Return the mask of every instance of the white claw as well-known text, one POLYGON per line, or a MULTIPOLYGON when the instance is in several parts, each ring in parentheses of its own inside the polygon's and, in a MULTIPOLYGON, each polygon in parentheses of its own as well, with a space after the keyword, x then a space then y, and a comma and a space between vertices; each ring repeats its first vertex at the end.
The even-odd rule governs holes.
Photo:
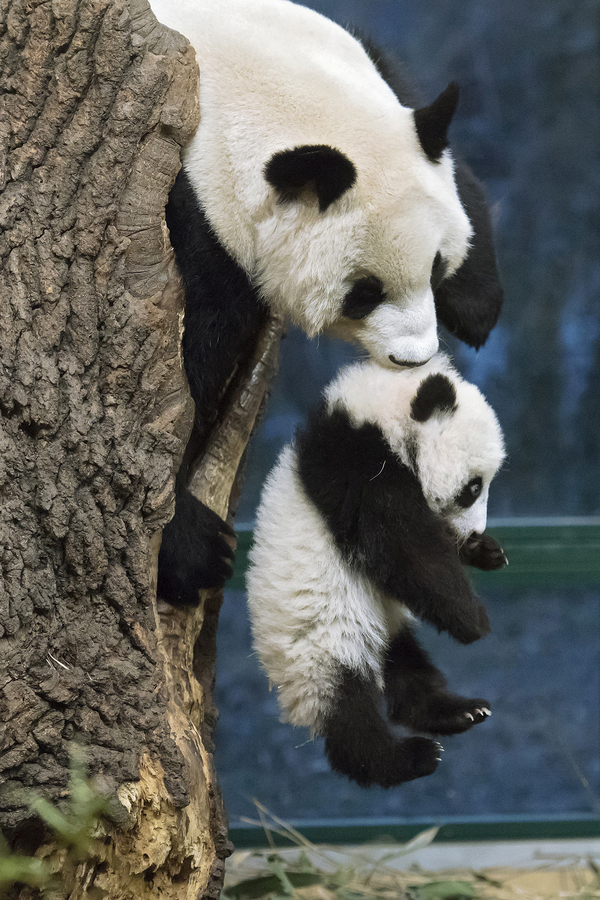
POLYGON ((474 721, 474 717, 471 713, 467 712, 466 711, 465 716, 472 721, 474 721))
POLYGON ((442 761, 442 758, 440 757, 436 757, 437 762, 438 761, 442 761))
POLYGON ((491 710, 490 710, 487 708, 482 708, 481 712, 487 717, 487 716, 491 716, 491 710))

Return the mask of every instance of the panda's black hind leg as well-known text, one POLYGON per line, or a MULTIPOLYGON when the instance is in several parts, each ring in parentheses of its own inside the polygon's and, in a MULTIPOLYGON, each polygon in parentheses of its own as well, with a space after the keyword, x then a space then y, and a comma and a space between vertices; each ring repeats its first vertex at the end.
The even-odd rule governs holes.
POLYGON ((177 493, 175 517, 164 527, 158 563, 157 597, 175 606, 197 606, 199 602, 198 592, 203 589, 220 588, 232 574, 235 537, 233 530, 212 510, 200 502, 187 489, 177 493))
POLYGON ((433 664, 418 642, 410 629, 405 629, 396 636, 389 647, 384 670, 385 693, 390 720, 416 731, 422 731, 433 734, 446 735, 460 733, 485 720, 490 714, 489 703, 481 698, 465 698, 448 691, 445 678, 433 664))
POLYGON ((325 739, 325 750, 332 768, 364 787, 378 785, 387 788, 433 773, 439 764, 441 747, 437 742, 421 737, 414 737, 398 740, 392 735, 377 708, 379 696, 376 686, 357 673, 343 668, 335 700, 320 731, 325 739))

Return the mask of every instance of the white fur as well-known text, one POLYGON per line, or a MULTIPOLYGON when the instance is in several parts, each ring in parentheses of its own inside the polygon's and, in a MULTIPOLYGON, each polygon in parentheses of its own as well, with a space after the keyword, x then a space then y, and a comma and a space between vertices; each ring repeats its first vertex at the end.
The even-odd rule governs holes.
POLYGON ((296 472, 296 458, 292 448, 287 446, 265 484, 254 532, 255 542, 250 554, 251 564, 247 577, 248 594, 255 648, 272 684, 277 686, 283 720, 316 730, 334 695, 340 664, 365 675, 374 674, 382 688, 381 664, 390 631, 397 631, 402 621, 412 618, 408 610, 380 595, 367 580, 357 575, 342 560, 319 513, 305 497, 296 472))
MULTIPOLYGON (((382 661, 391 637, 413 618, 407 607, 387 597, 343 561, 320 514, 305 495, 297 473, 296 451, 287 445, 266 483, 258 512, 247 582, 255 649, 271 681, 277 687, 284 720, 318 731, 334 696, 340 665, 372 677, 382 687, 382 661)), ((439 355, 418 370, 389 370, 367 361, 344 369, 325 393, 330 408, 338 404, 348 410, 357 425, 367 421, 379 425, 391 447, 405 464, 412 465, 406 449, 407 440, 418 440, 418 474, 428 505, 444 514, 462 537, 484 529, 489 482, 504 457, 502 436, 495 415, 477 388, 461 379, 444 355, 439 355), (433 372, 443 372, 455 383, 459 407, 453 415, 437 416, 422 424, 410 419, 410 403, 423 379, 433 372), (474 474, 484 477, 484 493, 471 510, 461 510, 451 503, 474 474)))
POLYGON ((435 312, 429 284, 432 262, 438 250, 449 263, 448 275, 459 267, 466 254, 472 228, 456 193, 451 155, 446 150, 438 163, 430 163, 419 144, 411 111, 401 106, 360 45, 346 31, 312 10, 283 0, 154 0, 150 3, 159 21, 185 34, 196 50, 200 68, 201 124, 184 155, 184 165, 219 240, 248 273, 267 302, 313 335, 338 323, 345 295, 360 274, 373 274, 382 280, 387 297, 386 311, 377 311, 358 327, 346 324, 344 335, 360 341, 381 362, 392 354, 405 361, 423 361, 437 349, 435 312), (273 153, 305 144, 326 144, 346 154, 357 168, 357 183, 322 214, 313 196, 292 203, 280 203, 262 172, 273 153))
POLYGON ((444 354, 437 354, 427 364, 411 370, 386 369, 368 362, 344 368, 326 392, 330 406, 338 403, 349 411, 357 425, 368 420, 381 428, 393 451, 411 468, 412 462, 406 451, 407 441, 415 437, 419 449, 416 473, 430 508, 447 517, 460 537, 465 538, 473 531, 482 532, 485 528, 489 484, 504 459, 504 447, 502 433, 494 412, 476 386, 462 379, 444 354), (446 374, 454 384, 458 398, 458 408, 454 414, 434 415, 424 423, 415 422, 410 416, 410 405, 419 385, 427 376, 437 372, 446 374), (483 478, 483 491, 478 500, 466 510, 453 506, 453 501, 467 481, 479 475, 483 478))

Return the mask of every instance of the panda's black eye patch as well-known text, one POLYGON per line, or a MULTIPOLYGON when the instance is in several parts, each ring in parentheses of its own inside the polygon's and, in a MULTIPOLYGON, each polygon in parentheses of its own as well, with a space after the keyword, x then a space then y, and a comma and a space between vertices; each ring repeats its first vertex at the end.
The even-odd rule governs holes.
POLYGON ((374 275, 367 275, 357 280, 345 297, 342 310, 342 314, 348 318, 358 320, 365 318, 386 299, 382 281, 374 275))
POLYGON ((438 251, 434 259, 432 266, 430 278, 430 283, 433 293, 437 290, 446 276, 447 268, 447 263, 442 257, 440 252, 438 251))
POLYGON ((479 476, 478 476, 471 479, 463 488, 457 497, 455 501, 457 505, 463 508, 470 508, 481 494, 483 487, 483 479, 479 476))

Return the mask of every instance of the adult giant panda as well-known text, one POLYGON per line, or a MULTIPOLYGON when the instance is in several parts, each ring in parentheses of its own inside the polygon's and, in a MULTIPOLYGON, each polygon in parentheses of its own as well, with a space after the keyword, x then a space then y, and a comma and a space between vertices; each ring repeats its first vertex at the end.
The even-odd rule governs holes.
MULTIPOLYGON (((195 446, 200 445, 217 413, 230 374, 251 345, 267 308, 285 315, 312 336, 328 328, 363 345, 374 359, 387 366, 419 366, 438 349, 436 316, 461 339, 480 347, 498 318, 501 301, 488 213, 480 185, 467 168, 453 159, 445 136, 458 99, 458 88, 452 83, 431 106, 415 109, 410 91, 379 53, 318 13, 285 0, 150 0, 157 20, 184 34, 195 48, 200 68, 200 126, 183 153, 183 167, 170 196, 166 220, 186 291, 184 362, 196 410, 195 446)), ((230 569, 230 554, 222 521, 185 492, 185 463, 178 480, 176 517, 164 531, 159 564, 159 595, 173 603, 198 603, 198 588, 219 584, 230 569)))
POLYGON ((333 768, 361 784, 388 787, 434 772, 439 760, 439 743, 422 735, 399 739, 392 734, 378 707, 383 694, 390 722, 435 735, 463 732, 490 714, 487 701, 456 696, 420 646, 414 632, 415 618, 425 620, 465 645, 489 632, 488 616, 473 591, 461 563, 493 570, 507 562, 496 540, 485 534, 488 487, 504 456, 502 433, 493 412, 476 387, 464 381, 440 354, 416 371, 391 371, 368 361, 345 369, 327 391, 326 399, 292 446, 286 447, 266 484, 259 509, 248 577, 248 593, 255 648, 272 684, 276 685, 284 719, 325 737, 325 750, 333 768))

